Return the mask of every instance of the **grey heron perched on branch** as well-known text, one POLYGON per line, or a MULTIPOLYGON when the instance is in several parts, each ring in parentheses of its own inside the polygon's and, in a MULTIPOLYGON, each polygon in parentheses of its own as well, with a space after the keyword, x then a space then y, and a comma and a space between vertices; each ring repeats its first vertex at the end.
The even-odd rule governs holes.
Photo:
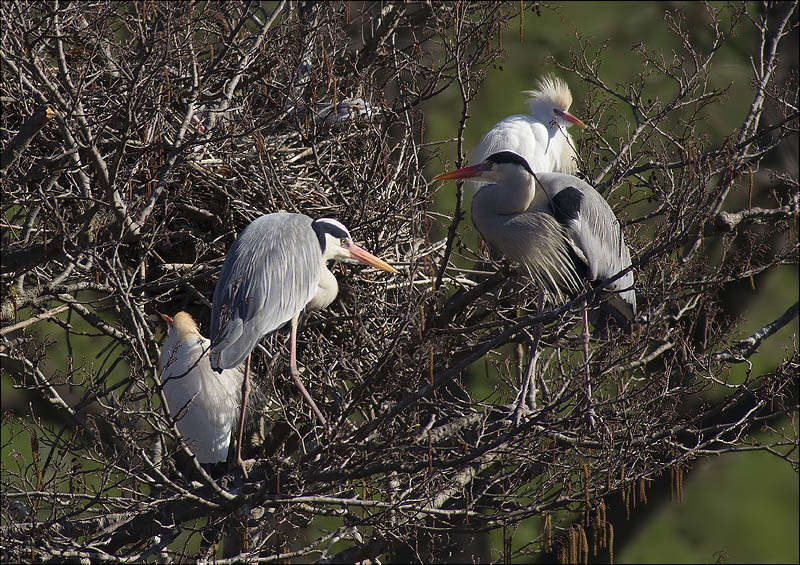
POLYGON ((296 340, 298 320, 302 311, 326 308, 338 294, 338 282, 326 265, 329 260, 355 260, 388 272, 397 273, 389 264, 356 245, 346 227, 336 220, 328 218, 314 219, 302 214, 278 212, 259 217, 246 227, 228 251, 214 294, 211 322, 211 366, 216 372, 231 368, 245 361, 236 462, 244 469, 241 457, 242 430, 249 389, 250 354, 262 337, 287 323, 291 322, 290 353, 290 373, 296 385, 323 425, 327 425, 327 421, 300 380, 296 359, 296 340))
POLYGON ((168 327, 167 337, 162 347, 160 362, 163 390, 171 416, 175 419, 177 427, 189 448, 200 463, 216 463, 225 461, 228 452, 231 429, 236 419, 236 409, 239 405, 243 373, 240 366, 229 368, 219 373, 211 369, 208 353, 210 340, 202 336, 193 318, 187 312, 179 312, 173 317, 161 314, 168 327))
MULTIPOLYGON (((580 293, 585 281, 597 285, 631 266, 630 251, 625 243, 619 222, 608 204, 592 186, 576 177, 560 173, 534 173, 529 164, 521 155, 511 151, 503 151, 493 154, 480 163, 436 176, 433 180, 451 180, 477 178, 489 182, 476 193, 472 202, 472 222, 491 249, 522 265, 537 283, 542 293, 539 306, 541 312, 545 295, 557 300, 580 293)), ((633 271, 629 271, 622 276, 603 285, 607 295, 591 316, 595 328, 607 327, 609 321, 621 328, 629 327, 636 311, 633 271)), ((535 389, 532 376, 537 344, 535 340, 527 373, 521 387, 519 409, 525 409, 526 390, 531 392, 531 405, 535 400, 535 389)), ((584 307, 585 354, 588 358, 588 313, 584 307)), ((587 376, 587 403, 590 396, 587 376)))
POLYGON ((545 76, 538 81, 537 89, 525 92, 531 96, 528 101, 529 113, 511 115, 496 123, 483 137, 472 153, 470 163, 475 164, 485 161, 490 155, 503 151, 512 151, 522 156, 527 162, 530 168, 537 173, 544 172, 561 172, 571 174, 577 170, 577 154, 574 148, 574 143, 567 129, 573 125, 583 128, 587 126, 568 111, 572 102, 572 95, 570 89, 562 79, 552 76, 545 76))

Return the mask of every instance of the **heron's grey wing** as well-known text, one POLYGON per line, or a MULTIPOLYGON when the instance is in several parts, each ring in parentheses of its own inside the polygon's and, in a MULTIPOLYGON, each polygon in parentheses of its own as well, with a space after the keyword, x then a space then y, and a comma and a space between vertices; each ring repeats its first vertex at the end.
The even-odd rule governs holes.
MULTIPOLYGON (((576 253, 585 263, 591 280, 601 280, 612 276, 631 265, 630 253, 624 239, 620 224, 607 202, 592 186, 574 176, 558 173, 542 173, 535 176, 548 196, 556 218, 569 229, 576 253)), ((631 319, 636 311, 636 297, 633 288, 634 278, 633 271, 628 272, 605 287, 615 291, 627 307, 620 303, 618 309, 631 319), (624 312, 627 308, 631 312, 624 312)))
POLYGON ((312 220, 307 215, 279 212, 259 217, 246 227, 227 254, 215 291, 211 323, 211 364, 216 370, 234 367, 243 361, 264 335, 278 328, 300 312, 316 292, 320 276, 322 254, 318 238, 311 226, 312 220))

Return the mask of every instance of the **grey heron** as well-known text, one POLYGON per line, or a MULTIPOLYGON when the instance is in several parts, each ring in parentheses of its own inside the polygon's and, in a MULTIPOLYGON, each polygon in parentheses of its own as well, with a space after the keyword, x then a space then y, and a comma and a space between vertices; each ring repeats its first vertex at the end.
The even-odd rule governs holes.
POLYGON ((214 294, 211 321, 211 367, 218 371, 232 368, 245 361, 236 461, 244 469, 241 458, 242 417, 246 407, 249 390, 250 353, 263 336, 291 321, 290 352, 290 373, 296 385, 323 425, 328 423, 300 380, 296 359, 296 340, 298 320, 302 311, 326 308, 338 294, 338 282, 326 265, 329 260, 355 260, 388 272, 397 273, 389 264, 356 245, 346 227, 335 219, 323 218, 315 220, 303 214, 278 212, 260 216, 245 228, 228 251, 214 294))
POLYGON ((503 151, 512 151, 522 156, 527 162, 530 168, 537 173, 544 172, 561 172, 571 174, 577 170, 577 155, 574 148, 574 143, 567 129, 573 125, 585 128, 585 123, 568 112, 572 100, 572 94, 566 83, 558 77, 546 76, 538 81, 537 89, 525 93, 530 95, 528 102, 530 114, 517 114, 509 116, 495 124, 483 137, 472 153, 470 163, 475 164, 485 161, 490 155, 503 151))
MULTIPOLYGON (((534 173, 528 162, 520 155, 510 150, 492 154, 480 163, 436 176, 433 180, 450 180, 476 178, 489 182, 476 192, 472 202, 472 222, 494 253, 499 252, 509 260, 521 264, 537 283, 543 294, 560 301, 567 295, 579 294, 585 280, 595 285, 631 266, 630 253, 623 236, 619 222, 605 199, 589 184, 576 177, 561 173, 534 173)), ((609 321, 622 328, 628 328, 636 312, 636 301, 633 272, 629 271, 622 276, 603 286, 608 296, 591 315, 594 328, 607 327, 609 321)), ((521 387, 521 400, 518 407, 524 408, 526 390, 530 391, 533 399, 534 383, 530 382, 535 351, 521 387)), ((585 354, 588 358, 588 314, 584 307, 585 354)), ((587 383, 587 403, 590 395, 587 383)))
POLYGON ((236 420, 236 409, 239 405, 243 373, 241 367, 230 368, 218 373, 211 368, 208 355, 210 340, 202 336, 193 318, 187 312, 179 312, 173 317, 161 314, 168 327, 167 337, 162 347, 160 362, 163 390, 169 410, 185 442, 200 463, 216 463, 225 461, 228 451, 232 425, 236 420))

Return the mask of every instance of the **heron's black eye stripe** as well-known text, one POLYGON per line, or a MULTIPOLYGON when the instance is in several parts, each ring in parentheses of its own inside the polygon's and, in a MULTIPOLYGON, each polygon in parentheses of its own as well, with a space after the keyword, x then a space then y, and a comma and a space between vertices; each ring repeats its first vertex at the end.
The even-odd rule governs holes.
POLYGON ((350 234, 339 226, 333 223, 321 219, 312 222, 312 227, 317 235, 322 251, 324 252, 326 245, 326 233, 343 243, 350 238, 350 234))
POLYGON ((313 225, 316 231, 323 234, 329 234, 335 238, 340 239, 345 239, 349 238, 349 234, 336 225, 327 222, 321 221, 317 221, 313 223, 313 225))
POLYGON ((487 161, 498 164, 505 163, 515 164, 524 168, 532 175, 534 174, 525 158, 515 152, 509 151, 501 151, 490 155, 487 159, 487 161))

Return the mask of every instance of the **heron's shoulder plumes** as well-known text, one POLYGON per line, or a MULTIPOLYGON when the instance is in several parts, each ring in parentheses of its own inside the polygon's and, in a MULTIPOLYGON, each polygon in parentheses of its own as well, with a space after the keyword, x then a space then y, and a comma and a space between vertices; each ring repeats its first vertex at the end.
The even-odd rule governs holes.
POLYGON ((184 338, 201 335, 197 326, 191 315, 186 312, 181 311, 174 316, 173 321, 173 328, 179 338, 184 338))
POLYGON ((536 90, 525 91, 529 96, 528 100, 529 104, 535 101, 542 100, 548 100, 555 106, 566 111, 571 106, 572 100, 572 95, 568 86, 564 80, 554 75, 548 75, 539 79, 536 90))

